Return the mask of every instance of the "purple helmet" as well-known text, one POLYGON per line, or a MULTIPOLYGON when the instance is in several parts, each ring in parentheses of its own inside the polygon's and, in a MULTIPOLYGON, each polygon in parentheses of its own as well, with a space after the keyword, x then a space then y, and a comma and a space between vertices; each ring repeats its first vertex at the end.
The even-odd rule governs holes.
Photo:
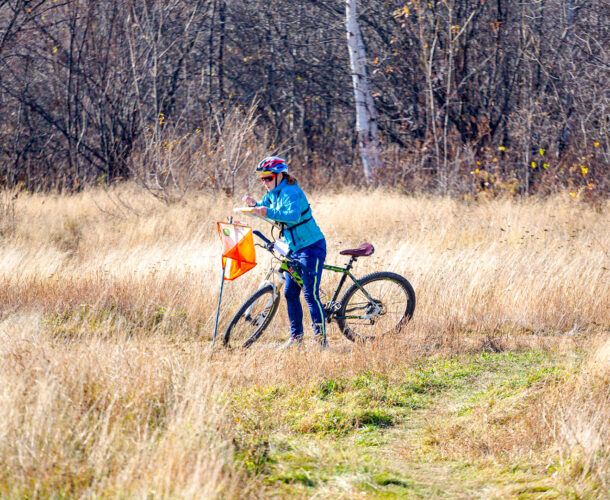
POLYGON ((288 167, 285 160, 281 158, 277 157, 267 157, 260 162, 255 170, 256 173, 260 176, 264 176, 272 174, 284 173, 288 173, 288 167))

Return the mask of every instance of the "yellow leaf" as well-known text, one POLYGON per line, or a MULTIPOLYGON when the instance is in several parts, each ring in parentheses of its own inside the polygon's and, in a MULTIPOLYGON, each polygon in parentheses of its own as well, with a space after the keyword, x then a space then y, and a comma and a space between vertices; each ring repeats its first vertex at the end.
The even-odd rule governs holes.
POLYGON ((546 151, 542 148, 539 149, 540 156, 544 156, 545 152, 546 151))
POLYGON ((531 166, 534 170, 537 166, 537 163, 534 161, 531 162, 531 166))
POLYGON ((594 145, 594 147, 597 147, 595 148, 599 147, 600 143, 599 142, 595 142, 594 145))
POLYGON ((399 17, 404 16, 405 18, 409 16, 409 8, 406 4, 403 8, 395 10, 393 13, 395 17, 399 17))
POLYGON ((581 166, 581 171, 583 176, 586 176, 588 172, 589 168, 584 166, 581 166))
POLYGON ((548 164, 546 163, 544 163, 543 166, 544 169, 547 169, 548 168, 548 164))
POLYGON ((500 151, 505 151, 506 148, 503 146, 499 146, 498 149, 500 151))
POLYGON ((52 51, 53 51, 54 54, 58 52, 58 48, 57 47, 53 47, 52 51))
POLYGON ((575 198, 577 197, 577 193, 573 192, 570 192, 570 196, 574 197, 575 198))

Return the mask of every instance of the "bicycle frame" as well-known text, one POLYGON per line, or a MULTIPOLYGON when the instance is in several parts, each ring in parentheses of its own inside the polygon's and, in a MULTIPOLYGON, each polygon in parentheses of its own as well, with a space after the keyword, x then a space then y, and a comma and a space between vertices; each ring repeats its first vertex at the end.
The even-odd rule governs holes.
MULTIPOLYGON (((336 302, 340 293, 349 277, 371 303, 375 303, 375 301, 361 285, 357 278, 350 272, 358 258, 351 256, 350 260, 345 267, 325 264, 322 269, 342 274, 339 282, 332 296, 331 300, 324 305, 327 322, 339 318, 346 319, 352 316, 338 317, 337 313, 340 308, 340 303, 336 302)), ((301 287, 303 282, 298 270, 299 264, 284 256, 279 267, 272 265, 267 272, 264 280, 259 286, 259 290, 268 285, 273 287, 274 293, 268 307, 271 307, 272 303, 280 293, 285 283, 284 271, 288 273, 301 287), (277 280, 271 278, 275 276, 277 280)), ((373 316, 379 312, 377 308, 364 318, 357 316, 363 319, 373 316)), ((275 256, 267 247, 267 250, 275 256)))
MULTIPOLYGON (((352 316, 348 316, 340 317, 336 314, 341 306, 337 301, 340 293, 348 277, 349 277, 371 303, 378 304, 361 285, 357 278, 350 272, 354 264, 357 260, 357 257, 351 256, 350 260, 345 268, 331 265, 324 265, 323 269, 343 274, 330 301, 325 306, 325 311, 327 315, 327 321, 329 322, 333 319, 347 319, 352 316)), ((373 316, 379 312, 380 307, 378 306, 366 317, 360 319, 363 319, 373 316)))

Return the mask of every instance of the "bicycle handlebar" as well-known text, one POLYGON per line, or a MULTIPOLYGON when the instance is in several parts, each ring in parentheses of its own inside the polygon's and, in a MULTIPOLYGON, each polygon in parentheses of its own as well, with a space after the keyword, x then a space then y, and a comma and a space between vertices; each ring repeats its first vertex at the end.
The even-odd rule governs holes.
POLYGON ((288 256, 288 252, 286 250, 278 248, 277 242, 273 242, 270 240, 258 230, 254 230, 253 233, 255 235, 259 238, 264 242, 264 248, 277 258, 281 260, 283 259, 288 262, 292 262, 292 258, 291 260, 288 256))
POLYGON ((270 241, 267 237, 257 230, 253 230, 253 234, 262 240, 265 244, 265 248, 270 252, 277 258, 289 264, 288 272, 293 273, 298 277, 302 274, 301 268, 301 264, 299 262, 292 259, 284 253, 280 252, 281 258, 276 255, 276 246, 274 242, 270 241))
POLYGON ((273 248, 273 243, 265 236, 259 231, 258 230, 254 230, 253 233, 255 235, 261 239, 269 250, 273 248))

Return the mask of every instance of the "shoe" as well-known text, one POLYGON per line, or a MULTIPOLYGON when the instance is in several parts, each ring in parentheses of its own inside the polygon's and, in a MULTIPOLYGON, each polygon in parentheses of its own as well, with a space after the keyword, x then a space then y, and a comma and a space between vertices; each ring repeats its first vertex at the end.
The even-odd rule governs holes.
POLYGON ((320 351, 324 351, 324 350, 328 349, 328 344, 327 340, 316 336, 313 341, 311 348, 312 350, 316 349, 320 351))
POLYGON ((291 337, 281 345, 278 349, 279 351, 288 350, 294 348, 299 348, 303 346, 303 338, 301 337, 291 337))

